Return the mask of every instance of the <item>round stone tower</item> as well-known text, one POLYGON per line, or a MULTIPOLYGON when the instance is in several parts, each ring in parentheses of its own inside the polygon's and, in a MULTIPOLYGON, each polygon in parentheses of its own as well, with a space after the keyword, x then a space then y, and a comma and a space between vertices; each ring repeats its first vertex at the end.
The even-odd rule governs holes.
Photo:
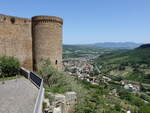
POLYGON ((32 17, 32 28, 33 46, 33 67, 35 70, 38 69, 38 64, 41 60, 42 59, 50 59, 52 65, 56 68, 60 70, 62 69, 62 31, 63 19, 59 18, 60 17, 48 16, 34 16, 36 17, 32 17))

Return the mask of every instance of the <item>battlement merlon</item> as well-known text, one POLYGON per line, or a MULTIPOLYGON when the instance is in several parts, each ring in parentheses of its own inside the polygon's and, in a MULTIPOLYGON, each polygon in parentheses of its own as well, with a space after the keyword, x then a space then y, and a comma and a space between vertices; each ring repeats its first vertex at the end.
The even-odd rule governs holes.
POLYGON ((53 22, 60 23, 62 26, 63 22, 63 19, 59 17, 51 16, 34 16, 33 18, 32 16, 32 21, 33 23, 36 22, 34 23, 38 22, 36 23, 40 22, 44 23, 53 22))
POLYGON ((6 15, 0 14, 0 23, 3 23, 7 24, 5 23, 10 24, 31 24, 31 19, 27 18, 23 18, 19 17, 6 15))

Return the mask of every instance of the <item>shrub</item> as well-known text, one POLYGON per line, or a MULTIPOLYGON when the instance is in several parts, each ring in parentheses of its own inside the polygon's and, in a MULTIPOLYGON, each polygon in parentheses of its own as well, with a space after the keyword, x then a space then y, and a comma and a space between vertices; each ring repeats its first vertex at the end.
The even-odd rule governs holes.
POLYGON ((18 59, 17 59, 13 57, 4 56, 0 57, 0 67, 1 73, 0 77, 5 76, 5 77, 9 77, 17 75, 19 71, 20 67, 20 63, 19 63, 18 59))
MULTIPOLYGON (((44 83, 48 85, 50 88, 58 85, 61 83, 60 80, 62 77, 60 72, 58 72, 58 70, 54 68, 51 64, 50 60, 48 59, 44 60, 43 58, 40 63, 39 65, 38 63, 39 70, 38 71, 39 75, 41 75, 44 80, 44 83)), ((62 84, 60 85, 63 85, 63 81, 62 84)))
POLYGON ((39 68, 38 67, 39 71, 38 69, 39 76, 40 74, 44 80, 44 86, 46 90, 46 91, 50 92, 48 91, 55 93, 64 93, 68 91, 74 91, 76 92, 78 97, 83 97, 83 94, 84 96, 86 92, 81 84, 79 83, 78 82, 74 77, 64 74, 66 73, 60 72, 52 66, 49 59, 42 59, 40 63, 38 64, 39 68))
POLYGON ((141 98, 146 101, 150 102, 150 97, 149 96, 145 94, 141 94, 140 97, 141 98))
POLYGON ((131 97, 132 99, 131 94, 129 91, 129 90, 122 89, 118 92, 121 99, 124 99, 130 101, 131 101, 131 97))
POLYGON ((139 107, 144 104, 144 101, 141 99, 135 96, 132 96, 131 101, 130 100, 131 104, 135 105, 139 107))
POLYGON ((121 105, 119 104, 115 104, 115 107, 114 107, 116 111, 121 111, 121 105))
POLYGON ((142 113, 150 113, 150 108, 149 107, 150 105, 148 104, 142 104, 144 105, 140 106, 140 110, 138 110, 142 113))
POLYGON ((43 109, 44 112, 44 109, 48 108, 47 107, 47 103, 43 102, 42 108, 43 106, 42 110, 43 109))

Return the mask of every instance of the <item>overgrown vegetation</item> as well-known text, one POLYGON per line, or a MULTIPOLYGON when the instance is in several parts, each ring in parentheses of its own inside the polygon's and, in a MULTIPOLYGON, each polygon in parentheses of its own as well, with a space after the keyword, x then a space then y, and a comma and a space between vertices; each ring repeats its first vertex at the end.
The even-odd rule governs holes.
POLYGON ((0 56, 0 71, 1 75, 0 73, 0 78, 5 77, 11 77, 17 75, 19 71, 20 67, 20 65, 19 60, 13 57, 6 56, 2 56, 1 58, 0 56))
POLYGON ((37 73, 43 77, 44 81, 44 85, 46 92, 47 94, 47 92, 60 93, 64 93, 68 91, 73 91, 77 92, 77 96, 80 98, 85 96, 86 92, 86 91, 81 84, 79 84, 75 78, 62 72, 60 72, 52 66, 51 65, 50 60, 48 59, 44 60, 41 60, 41 63, 39 65, 39 72, 37 73))
POLYGON ((150 105, 149 96, 145 94, 141 93, 133 93, 132 91, 124 89, 122 89, 120 85, 117 86, 112 83, 113 84, 106 84, 103 82, 102 82, 98 85, 94 85, 86 81, 83 81, 79 80, 79 82, 81 82, 84 87, 84 88, 88 90, 88 94, 84 97, 84 102, 76 107, 76 112, 79 113, 124 113, 128 110, 129 110, 133 113, 150 113, 149 109, 150 105), (147 102, 147 103, 145 102, 146 100, 147 102), (115 90, 116 88, 116 92, 115 90))
POLYGON ((129 110, 134 113, 150 113, 149 110, 150 103, 146 104, 145 101, 150 102, 149 99, 145 99, 150 97, 149 96, 144 94, 139 93, 134 93, 130 91, 124 89, 119 85, 111 83, 108 84, 103 81, 100 81, 98 85, 89 83, 89 82, 75 78, 69 75, 67 75, 62 72, 57 71, 56 69, 52 67, 50 61, 48 60, 42 60, 40 64, 39 65, 40 68, 39 73, 44 79, 44 84, 46 91, 46 97, 50 98, 48 94, 48 92, 59 93, 64 93, 67 91, 73 91, 77 92, 78 98, 78 102, 77 106, 75 106, 76 113, 123 113, 129 110), (114 92, 114 89, 116 89, 116 92, 114 92))

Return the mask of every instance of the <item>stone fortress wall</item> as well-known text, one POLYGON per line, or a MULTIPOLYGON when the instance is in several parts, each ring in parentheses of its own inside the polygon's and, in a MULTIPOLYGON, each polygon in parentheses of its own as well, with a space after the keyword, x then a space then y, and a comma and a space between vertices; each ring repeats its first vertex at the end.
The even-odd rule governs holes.
POLYGON ((0 15, 0 56, 12 56, 17 57, 20 61, 22 66, 28 68, 28 69, 32 69, 32 44, 31 27, 31 20, 29 19, 19 18, 11 16, 0 15))
POLYGON ((57 68, 57 69, 61 69, 62 67, 62 27, 63 21, 61 18, 49 16, 36 16, 31 19, 24 18, 20 18, 12 16, 0 15, 0 56, 13 56, 19 59, 21 63, 21 66, 26 67, 24 68, 31 69, 36 68, 38 63, 39 63, 42 58, 49 58, 51 61, 53 66, 57 68))

